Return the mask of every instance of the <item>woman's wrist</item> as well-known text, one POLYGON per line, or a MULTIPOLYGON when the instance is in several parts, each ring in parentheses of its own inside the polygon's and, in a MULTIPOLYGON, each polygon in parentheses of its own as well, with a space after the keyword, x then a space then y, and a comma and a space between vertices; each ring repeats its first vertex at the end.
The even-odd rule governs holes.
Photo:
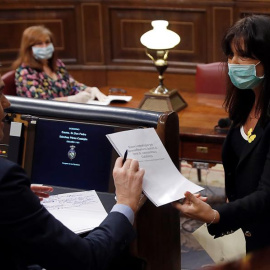
POLYGON ((54 100, 59 101, 66 101, 67 102, 68 101, 68 97, 66 96, 64 97, 58 97, 54 98, 54 100))
POLYGON ((212 210, 213 215, 212 213, 212 218, 208 224, 206 225, 209 226, 212 224, 218 223, 220 218, 219 212, 217 210, 213 209, 212 208, 213 212, 212 210))

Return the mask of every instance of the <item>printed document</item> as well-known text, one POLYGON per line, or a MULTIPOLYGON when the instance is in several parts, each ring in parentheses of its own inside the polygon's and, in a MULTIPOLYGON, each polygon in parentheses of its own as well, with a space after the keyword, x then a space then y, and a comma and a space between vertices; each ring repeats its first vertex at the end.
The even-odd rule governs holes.
POLYGON ((143 181, 143 193, 157 206, 159 206, 184 198, 184 192, 189 191, 192 193, 196 193, 203 189, 203 188, 193 183, 184 177, 174 165, 154 128, 146 128, 144 129, 138 129, 125 131, 106 135, 109 140, 119 155, 123 157, 126 150, 128 150, 128 158, 137 159, 141 168, 145 169, 145 173, 143 181))
POLYGON ((102 221, 107 217, 107 213, 102 204, 97 194, 94 190, 88 191, 67 193, 56 195, 52 195, 41 202, 52 215, 67 227, 74 232, 78 234, 89 231, 100 225, 102 221))

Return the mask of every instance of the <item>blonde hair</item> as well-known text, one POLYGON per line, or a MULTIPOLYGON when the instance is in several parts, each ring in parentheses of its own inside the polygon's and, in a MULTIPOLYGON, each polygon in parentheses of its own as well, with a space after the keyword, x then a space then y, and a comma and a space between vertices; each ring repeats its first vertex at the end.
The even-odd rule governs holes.
MULTIPOLYGON (((16 59, 12 65, 12 68, 15 69, 19 67, 23 63, 31 67, 32 68, 42 70, 42 63, 38 60, 34 58, 32 51, 32 47, 45 37, 49 37, 51 42, 53 43, 53 35, 51 31, 47 28, 45 26, 39 25, 37 26, 32 26, 25 29, 22 36, 19 54, 18 58, 16 59)), ((50 68, 54 71, 55 71, 56 65, 56 57, 54 52, 53 56, 49 59, 48 64, 50 68)))

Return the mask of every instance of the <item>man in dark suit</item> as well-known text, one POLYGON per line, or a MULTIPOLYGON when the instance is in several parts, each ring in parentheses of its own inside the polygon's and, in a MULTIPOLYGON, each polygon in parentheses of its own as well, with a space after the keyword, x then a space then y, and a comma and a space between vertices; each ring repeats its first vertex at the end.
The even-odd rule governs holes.
MULTIPOLYGON (((48 270, 53 269, 61 270, 74 269, 78 270, 91 269, 105 269, 111 260, 116 256, 133 240, 135 233, 132 225, 139 201, 142 190, 142 179, 144 174, 144 170, 139 169, 138 161, 132 160, 128 160, 123 164, 122 158, 117 159, 113 173, 116 189, 117 203, 100 226, 96 228, 83 238, 73 233, 57 220, 40 204, 40 199, 30 190, 30 182, 25 173, 18 165, 3 158, 0 158, 0 265, 0 269, 27 269, 28 265, 36 264, 40 265, 48 270)), ((3 110, 11 105, 2 92, 4 85, 0 76, 0 119, 4 120, 5 114, 3 110)), ((3 139, 3 121, 0 121, 0 139, 3 139)))

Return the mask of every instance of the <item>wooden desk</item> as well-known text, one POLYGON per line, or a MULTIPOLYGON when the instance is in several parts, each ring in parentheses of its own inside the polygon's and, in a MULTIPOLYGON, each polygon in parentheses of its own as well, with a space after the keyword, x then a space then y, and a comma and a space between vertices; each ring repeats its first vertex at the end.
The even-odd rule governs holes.
MULTIPOLYGON (((224 98, 224 96, 207 94, 199 94, 181 91, 181 95, 189 105, 179 112, 180 143, 179 154, 180 159, 190 161, 203 161, 211 163, 217 163, 221 162, 221 150, 226 134, 217 133, 214 128, 217 124, 220 118, 226 118, 227 114, 222 106, 224 98)), ((144 93, 149 90, 136 88, 125 88, 127 91, 126 95, 130 95, 134 97, 129 103, 113 103, 110 105, 115 106, 137 108, 144 95, 144 93)), ((100 88, 104 93, 108 94, 109 87, 100 88)))

